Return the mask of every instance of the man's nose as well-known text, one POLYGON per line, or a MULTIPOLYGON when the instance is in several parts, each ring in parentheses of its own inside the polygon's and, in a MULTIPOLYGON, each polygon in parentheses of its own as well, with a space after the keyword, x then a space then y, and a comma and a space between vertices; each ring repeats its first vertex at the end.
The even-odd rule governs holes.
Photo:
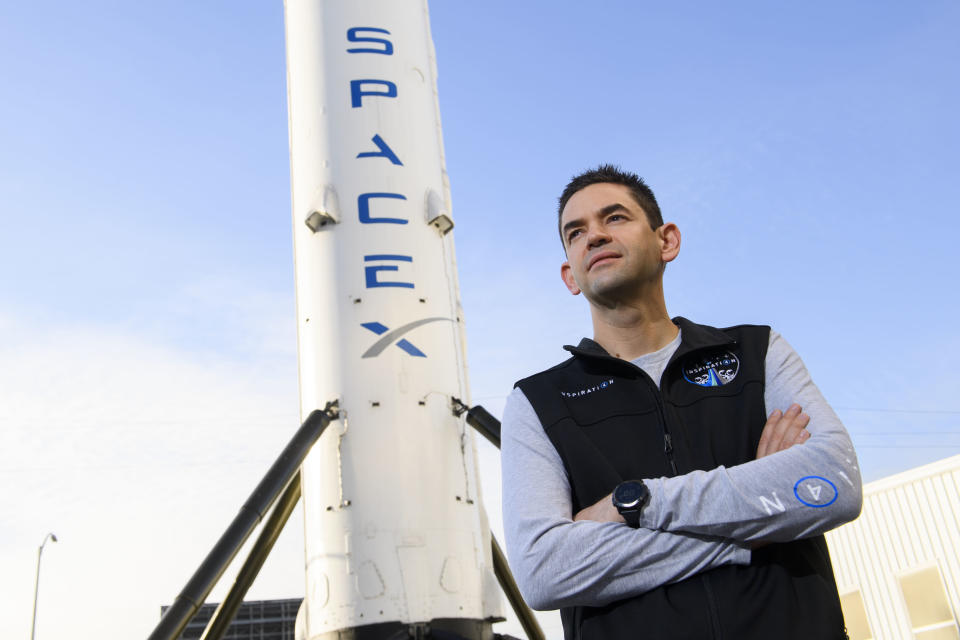
POLYGON ((602 226, 594 225, 587 230, 587 245, 591 248, 605 244, 610 242, 610 237, 602 226))

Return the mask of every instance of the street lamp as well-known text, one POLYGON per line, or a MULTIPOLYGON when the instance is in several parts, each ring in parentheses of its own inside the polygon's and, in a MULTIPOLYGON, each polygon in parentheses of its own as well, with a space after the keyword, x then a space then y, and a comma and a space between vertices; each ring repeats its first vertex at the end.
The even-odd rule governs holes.
POLYGON ((35 636, 37 605, 37 600, 39 588, 40 568, 40 564, 44 547, 49 539, 53 542, 57 542, 57 538, 55 534, 51 532, 46 535, 38 550, 38 556, 35 586, 35 590, 33 608, 33 619, 31 633, 31 640, 34 640, 35 636))

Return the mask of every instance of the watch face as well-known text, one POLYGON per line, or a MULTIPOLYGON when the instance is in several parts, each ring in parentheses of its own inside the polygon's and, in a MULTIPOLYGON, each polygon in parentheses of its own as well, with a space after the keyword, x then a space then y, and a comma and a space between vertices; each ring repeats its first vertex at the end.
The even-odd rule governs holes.
POLYGON ((632 507, 644 496, 645 487, 642 483, 636 482, 626 482, 617 486, 614 498, 617 503, 624 507, 632 507))

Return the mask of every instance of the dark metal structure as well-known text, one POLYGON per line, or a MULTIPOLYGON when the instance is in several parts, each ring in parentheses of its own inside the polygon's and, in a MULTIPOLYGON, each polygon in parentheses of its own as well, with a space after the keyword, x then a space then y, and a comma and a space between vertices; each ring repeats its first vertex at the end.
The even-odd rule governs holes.
MULTIPOLYGON (((237 610, 234 618, 221 637, 225 640, 295 640, 296 617, 302 602, 303 598, 287 598, 287 599, 244 601, 237 610)), ((203 605, 181 634, 179 640, 200 640, 207 629, 212 616, 220 608, 219 604, 208 603, 203 605)))

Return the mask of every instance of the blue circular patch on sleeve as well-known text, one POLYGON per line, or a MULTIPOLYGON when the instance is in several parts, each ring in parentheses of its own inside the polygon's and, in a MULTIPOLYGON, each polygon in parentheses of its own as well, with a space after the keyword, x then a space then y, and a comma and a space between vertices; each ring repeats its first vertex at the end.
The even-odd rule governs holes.
POLYGON ((794 493, 799 502, 807 506, 817 508, 822 508, 831 505, 837 500, 839 493, 835 484, 824 477, 812 475, 804 477, 798 480, 794 487, 794 493))

